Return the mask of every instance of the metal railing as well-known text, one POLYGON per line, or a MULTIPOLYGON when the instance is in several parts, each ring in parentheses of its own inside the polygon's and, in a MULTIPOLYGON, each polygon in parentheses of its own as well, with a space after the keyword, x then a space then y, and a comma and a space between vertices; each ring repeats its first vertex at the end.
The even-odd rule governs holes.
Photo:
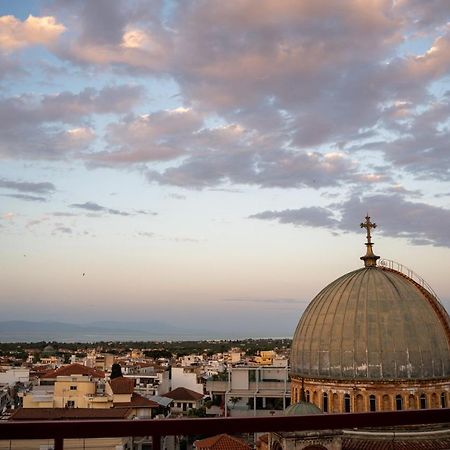
POLYGON ((424 279, 424 278, 419 275, 411 269, 400 263, 389 259, 380 259, 379 265, 383 268, 385 267, 389 269, 394 270, 401 273, 411 279, 429 292, 440 302, 438 297, 436 293, 428 283, 424 279))
POLYGON ((157 420, 153 419, 135 420, 70 420, 48 421, 6 421, 0 424, 0 440, 31 439, 53 439, 55 444, 54 450, 64 450, 64 439, 130 437, 152 436, 153 450, 160 450, 162 436, 231 433, 280 432, 315 430, 333 430, 363 428, 376 428, 385 427, 450 423, 450 409, 440 409, 379 412, 335 414, 326 414, 320 415, 247 418, 217 418, 169 419, 157 420))

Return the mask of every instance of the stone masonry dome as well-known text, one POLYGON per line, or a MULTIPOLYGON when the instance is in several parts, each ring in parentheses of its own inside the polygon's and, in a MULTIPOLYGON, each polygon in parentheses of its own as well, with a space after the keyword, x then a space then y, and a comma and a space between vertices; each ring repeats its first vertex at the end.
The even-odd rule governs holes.
POLYGON ((367 224, 360 224, 368 229, 367 254, 362 257, 366 267, 345 274, 327 286, 312 300, 300 320, 293 338, 291 360, 291 374, 296 378, 347 380, 414 380, 450 378, 450 320, 445 310, 434 295, 418 283, 400 271, 376 263, 378 257, 373 254, 369 230, 374 225, 367 216, 367 224))

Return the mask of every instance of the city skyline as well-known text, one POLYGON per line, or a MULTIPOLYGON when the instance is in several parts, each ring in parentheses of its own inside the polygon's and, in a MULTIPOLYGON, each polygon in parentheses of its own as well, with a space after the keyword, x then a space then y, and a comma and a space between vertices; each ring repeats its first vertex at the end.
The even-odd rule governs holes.
POLYGON ((367 213, 379 225, 372 235, 375 255, 402 263, 424 277, 450 309, 450 285, 447 274, 450 261, 449 119, 450 105, 450 16, 447 0, 425 3, 416 0, 320 1, 262 0, 257 7, 253 1, 52 1, 0 2, 0 196, 2 320, 54 320, 84 324, 99 320, 156 321, 222 331, 263 330, 274 336, 290 336, 309 301, 332 280, 363 265, 365 233, 359 226, 367 213))

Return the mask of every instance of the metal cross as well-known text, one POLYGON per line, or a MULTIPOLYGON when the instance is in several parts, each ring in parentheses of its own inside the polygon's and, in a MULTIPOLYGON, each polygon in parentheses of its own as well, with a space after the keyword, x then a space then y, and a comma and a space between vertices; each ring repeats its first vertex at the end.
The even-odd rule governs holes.
POLYGON ((377 227, 376 223, 372 223, 370 220, 370 216, 366 215, 365 220, 366 221, 360 224, 361 228, 366 228, 367 232, 367 236, 368 244, 371 244, 371 236, 370 231, 373 227, 373 229, 377 227))

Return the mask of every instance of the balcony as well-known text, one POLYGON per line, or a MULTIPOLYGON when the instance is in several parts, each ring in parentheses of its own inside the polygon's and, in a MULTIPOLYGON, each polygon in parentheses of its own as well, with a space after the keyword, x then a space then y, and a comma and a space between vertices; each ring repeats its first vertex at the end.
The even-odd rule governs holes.
MULTIPOLYGON (((54 450, 63 450, 65 441, 72 439, 80 439, 152 436, 153 450, 161 450, 161 438, 165 436, 188 435, 213 435, 222 433, 289 432, 299 432, 323 430, 330 432, 344 430, 348 438, 356 434, 363 436, 378 429, 378 435, 383 437, 395 448, 396 439, 400 441, 405 434, 392 427, 416 425, 410 433, 412 437, 430 433, 424 431, 428 426, 442 424, 438 429, 434 428, 433 434, 439 434, 450 442, 450 409, 431 409, 388 412, 357 413, 278 417, 248 418, 175 419, 153 420, 80 420, 48 421, 6 421, 0 424, 0 448, 18 448, 11 445, 15 440, 49 439, 54 441, 54 450), (10 447, 5 446, 9 441, 10 447)), ((420 448, 434 448, 432 447, 416 447, 420 448)))

